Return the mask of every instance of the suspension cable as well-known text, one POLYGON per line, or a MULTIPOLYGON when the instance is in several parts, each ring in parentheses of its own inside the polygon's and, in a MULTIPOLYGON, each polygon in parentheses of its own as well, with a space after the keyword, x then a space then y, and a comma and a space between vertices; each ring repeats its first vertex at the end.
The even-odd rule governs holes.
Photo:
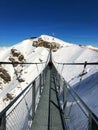
POLYGON ((15 62, 17 61, 13 62, 15 61, 9 62, 2 62, 1 60, 0 64, 33 64, 31 65, 35 64, 33 65, 38 64, 43 64, 47 62, 40 62, 42 63, 38 62, 39 63, 35 62, 34 63, 32 62, 15 62))

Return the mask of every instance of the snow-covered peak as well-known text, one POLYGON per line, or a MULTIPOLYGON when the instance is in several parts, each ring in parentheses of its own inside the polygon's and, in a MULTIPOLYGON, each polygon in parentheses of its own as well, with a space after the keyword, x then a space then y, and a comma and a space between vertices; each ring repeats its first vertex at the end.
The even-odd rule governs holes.
POLYGON ((42 35, 38 38, 41 38, 45 41, 49 42, 53 43, 51 42, 59 43, 59 44, 64 46, 68 46, 72 45, 72 44, 59 39, 54 37, 55 36, 42 35))

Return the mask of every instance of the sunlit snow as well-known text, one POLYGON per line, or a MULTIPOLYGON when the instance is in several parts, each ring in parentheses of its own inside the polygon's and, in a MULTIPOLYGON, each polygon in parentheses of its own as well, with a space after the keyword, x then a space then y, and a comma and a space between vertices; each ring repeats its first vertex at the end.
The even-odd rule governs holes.
MULTIPOLYGON (((97 103, 98 95, 98 65, 87 65, 85 69, 85 73, 82 77, 81 83, 79 85, 80 79, 80 75, 82 72, 85 66, 59 65, 55 62, 63 63, 67 63, 68 62, 72 63, 83 62, 98 62, 98 48, 95 48, 90 46, 86 47, 78 45, 68 43, 51 36, 45 35, 43 35, 39 37, 40 38, 42 38, 44 42, 45 41, 50 42, 51 44, 55 43, 60 44, 61 47, 55 52, 52 52, 53 60, 53 62, 58 71, 71 86, 72 87, 76 90, 79 95, 92 111, 98 116, 98 101, 97 103)), ((3 100, 6 98, 6 94, 8 93, 12 94, 14 98, 36 77, 37 77, 44 68, 45 67, 45 63, 44 64, 36 65, 25 65, 21 66, 19 65, 15 68, 17 72, 24 81, 24 82, 19 83, 16 76, 14 72, 14 69, 12 65, 0 65, 7 70, 11 77, 11 81, 7 83, 4 83, 2 79, 0 77, 0 111, 11 101, 9 100, 3 100), (19 72, 17 71, 21 71, 21 73, 19 72)), ((49 53, 49 49, 48 48, 40 47, 32 47, 33 41, 38 41, 37 37, 36 39, 28 39, 21 42, 13 46, 5 48, 0 47, 0 61, 9 61, 9 57, 11 56, 11 49, 17 49, 24 57, 24 61, 27 62, 40 63, 38 62, 46 62, 49 53)))

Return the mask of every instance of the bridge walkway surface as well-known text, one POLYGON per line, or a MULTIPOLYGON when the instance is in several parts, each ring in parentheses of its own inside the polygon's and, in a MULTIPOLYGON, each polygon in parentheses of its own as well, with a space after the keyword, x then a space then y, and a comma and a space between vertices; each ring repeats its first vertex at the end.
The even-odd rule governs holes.
POLYGON ((53 78, 53 67, 52 69, 48 67, 46 77, 45 87, 44 87, 43 91, 38 107, 36 111, 35 116, 33 120, 31 130, 63 130, 62 120, 61 119, 59 105, 57 98, 56 90, 53 78))

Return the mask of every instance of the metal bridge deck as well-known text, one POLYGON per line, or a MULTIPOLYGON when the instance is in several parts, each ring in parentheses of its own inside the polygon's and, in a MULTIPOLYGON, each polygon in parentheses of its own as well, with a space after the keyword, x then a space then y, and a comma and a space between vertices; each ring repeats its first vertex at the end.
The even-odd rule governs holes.
POLYGON ((39 103, 34 119, 32 125, 31 130, 63 130, 63 129, 60 113, 59 109, 58 104, 56 93, 56 92, 53 80, 52 69, 48 69, 46 77, 46 81, 44 89, 39 103))

